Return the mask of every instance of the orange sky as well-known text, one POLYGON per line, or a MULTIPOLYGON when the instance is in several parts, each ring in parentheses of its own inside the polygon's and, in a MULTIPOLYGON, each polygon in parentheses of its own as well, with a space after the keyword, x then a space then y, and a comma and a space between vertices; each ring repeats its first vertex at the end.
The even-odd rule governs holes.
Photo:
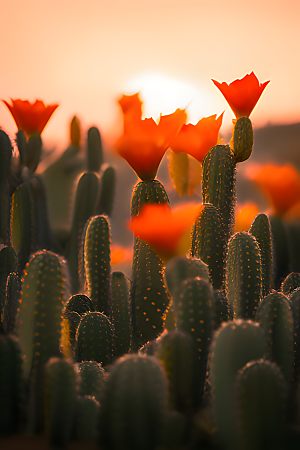
MULTIPOLYGON (((0 98, 42 99, 47 103, 61 103, 43 134, 45 144, 63 146, 68 142, 68 122, 74 114, 78 115, 84 127, 96 124, 107 139, 113 131, 119 114, 116 99, 124 92, 129 93, 140 88, 145 89, 145 114, 157 116, 160 111, 166 113, 172 106, 172 96, 182 89, 181 102, 192 102, 188 109, 192 121, 226 110, 224 124, 228 126, 233 116, 225 101, 210 80, 227 81, 242 77, 253 70, 261 82, 271 80, 251 117, 254 126, 262 126, 268 123, 300 122, 300 63, 299 57, 300 35, 300 0, 292 0, 129 0, 0 0, 1 12, 0 36, 1 42, 0 98)), ((5 106, 0 104, 0 126, 13 137, 16 128, 5 106)))

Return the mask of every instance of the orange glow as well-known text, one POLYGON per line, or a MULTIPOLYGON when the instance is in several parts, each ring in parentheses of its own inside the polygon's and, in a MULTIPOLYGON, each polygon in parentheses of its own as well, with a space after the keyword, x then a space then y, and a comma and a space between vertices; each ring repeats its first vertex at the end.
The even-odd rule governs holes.
POLYGON ((148 243, 151 248, 155 252, 165 261, 166 261, 177 255, 184 254, 189 250, 190 244, 190 234, 192 226, 204 206, 200 204, 189 203, 191 204, 179 205, 171 210, 167 204, 145 204, 138 216, 132 217, 128 224, 128 228, 134 232, 135 236, 140 238, 148 243))
POLYGON ((202 162, 207 152, 217 143, 219 131, 222 124, 223 112, 217 119, 217 114, 200 119, 196 125, 191 124, 183 125, 176 137, 172 141, 170 147, 175 153, 184 152, 192 156, 200 162, 202 162))
POLYGON ((272 164, 261 165, 254 173, 248 175, 259 187, 266 196, 272 208, 272 213, 278 216, 282 216, 299 201, 300 195, 300 176, 296 169, 290 164, 279 166, 272 164))
POLYGON ((250 228, 252 223, 255 218, 259 213, 259 209, 257 205, 253 202, 248 202, 243 205, 239 207, 236 208, 237 210, 235 222, 235 232, 248 231, 250 228))
POLYGON ((223 95, 234 113, 237 119, 244 116, 249 117, 260 97, 265 88, 270 81, 267 81, 260 84, 254 72, 250 72, 252 73, 246 75, 241 79, 235 80, 228 85, 225 81, 221 83, 217 81, 212 79, 213 83, 216 85, 223 95))
POLYGON ((158 125, 152 118, 142 119, 137 117, 137 103, 135 95, 134 98, 126 110, 124 121, 124 128, 123 135, 119 138, 115 144, 115 149, 119 155, 124 158, 136 173, 141 180, 145 181, 155 179, 159 165, 172 140, 176 135, 186 120, 186 111, 178 109, 173 113, 169 115, 161 116, 158 125))
POLYGON ((11 99, 12 105, 4 100, 2 100, 9 110, 10 111, 19 130, 23 130, 27 138, 33 135, 37 134, 41 134, 51 117, 54 112, 59 105, 55 104, 46 106, 41 100, 37 100, 33 103, 28 102, 30 101, 17 99, 15 100, 11 99))

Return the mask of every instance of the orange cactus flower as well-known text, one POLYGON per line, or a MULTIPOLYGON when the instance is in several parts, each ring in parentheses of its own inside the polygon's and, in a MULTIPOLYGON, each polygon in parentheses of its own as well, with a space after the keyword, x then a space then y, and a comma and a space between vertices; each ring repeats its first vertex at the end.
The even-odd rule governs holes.
POLYGON ((270 81, 267 81, 260 84, 254 72, 250 72, 252 73, 246 75, 241 79, 235 80, 228 85, 225 81, 221 83, 217 81, 212 79, 213 83, 217 86, 225 98, 237 119, 244 116, 249 117, 260 97, 265 88, 270 81))
POLYGON ((141 119, 142 115, 142 107, 143 103, 140 99, 139 97, 139 93, 135 93, 137 94, 129 95, 123 95, 118 101, 119 104, 122 110, 124 116, 124 120, 129 117, 132 120, 136 119, 137 120, 141 119))
POLYGON ((250 228, 252 223, 255 218, 259 213, 259 209, 257 205, 253 202, 248 202, 244 204, 244 205, 236 207, 235 231, 235 232, 248 231, 250 228))
POLYGON ((11 99, 12 104, 11 105, 3 99, 3 101, 10 111, 19 130, 23 130, 27 138, 33 135, 37 134, 41 134, 53 113, 59 105, 58 104, 50 105, 46 106, 42 101, 36 99, 35 103, 31 103, 25 99, 25 101, 18 99, 15 100, 11 99))
POLYGON ((137 120, 134 114, 135 118, 131 120, 129 115, 124 128, 123 135, 119 138, 115 144, 115 149, 119 155, 125 159, 136 173, 141 180, 147 181, 155 178, 160 163, 173 138, 175 137, 186 120, 186 111, 178 109, 174 113, 165 116, 161 116, 158 124, 151 118, 137 120))
POLYGON ((258 185, 258 186, 266 196, 272 208, 272 213, 278 216, 282 216, 296 204, 299 202, 300 196, 300 175, 295 168, 290 164, 279 166, 272 164, 266 164, 257 168, 247 175, 258 185))
POLYGON ((203 208, 204 205, 191 203, 189 204, 179 205, 171 210, 167 204, 145 204, 138 215, 132 218, 128 223, 128 228, 133 231, 136 236, 147 242, 154 252, 162 258, 165 262, 175 256, 187 253, 190 247, 190 235, 192 226, 203 208))
POLYGON ((219 131, 222 123, 224 111, 217 119, 217 114, 200 119, 196 125, 191 124, 183 125, 176 137, 172 141, 170 147, 175 153, 184 152, 192 156, 201 163, 203 160, 207 152, 217 143, 219 131))

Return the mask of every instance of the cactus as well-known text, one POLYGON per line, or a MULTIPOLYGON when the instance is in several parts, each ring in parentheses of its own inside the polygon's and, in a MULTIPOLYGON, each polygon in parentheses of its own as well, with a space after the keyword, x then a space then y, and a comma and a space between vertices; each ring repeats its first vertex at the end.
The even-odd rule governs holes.
POLYGON ((0 129, 0 244, 9 246, 11 242, 9 223, 10 209, 10 181, 11 183, 10 174, 10 167, 12 155, 12 146, 10 140, 8 136, 4 131, 0 129))
POLYGON ((245 161, 250 157, 252 152, 253 146, 253 130, 251 120, 247 117, 240 117, 235 124, 233 136, 233 141, 234 159, 236 163, 245 161))
POLYGON ((36 226, 34 218, 34 208, 33 199, 29 183, 25 182, 16 189, 12 197, 11 208, 11 229, 12 243, 17 255, 19 267, 18 270, 19 274, 21 275, 31 254, 37 251, 36 232, 36 226))
POLYGON ((178 328, 182 331, 188 333, 192 338, 196 346, 198 357, 197 356, 198 384, 195 394, 197 404, 200 404, 203 396, 207 369, 207 361, 213 327, 212 303, 213 299, 213 291, 211 285, 206 281, 199 278, 195 278, 183 282, 173 298, 174 306, 174 310, 178 328))
POLYGON ((72 225, 70 238, 67 247, 67 254, 68 264, 70 272, 72 284, 72 293, 75 294, 79 292, 83 284, 82 273, 83 232, 87 221, 94 215, 99 193, 99 177, 96 173, 88 172, 83 174, 78 183, 76 193, 72 225))
POLYGON ((97 436, 97 428, 99 409, 99 404, 94 397, 84 396, 77 398, 77 404, 75 416, 75 427, 74 425, 75 433, 75 440, 80 442, 84 442, 95 441, 97 436))
MULTIPOLYGON (((16 254, 13 248, 5 246, 0 247, 0 311, 2 316, 5 303, 6 293, 6 288, 7 278, 9 274, 15 272, 17 269, 17 259, 16 254)), ((3 321, 1 317, 1 328, 3 321)))
POLYGON ((188 415, 192 414, 196 411, 198 406, 195 392, 197 392, 198 384, 197 357, 197 349, 192 338, 189 334, 176 330, 163 335, 159 342, 158 348, 155 355, 160 361, 164 369, 169 381, 169 404, 171 408, 188 415))
POLYGON ((279 288, 282 282, 289 273, 291 271, 289 270, 290 258, 288 240, 287 229, 285 224, 280 217, 271 216, 270 219, 273 241, 273 247, 274 269, 274 285, 275 289, 279 288))
POLYGON ((76 312, 81 316, 88 312, 90 312, 94 311, 94 308, 92 303, 89 297, 84 294, 76 294, 72 296, 71 296, 65 306, 63 313, 70 312, 76 312))
POLYGON ((287 384, 282 373, 277 365, 268 361, 261 360, 250 362, 239 371, 236 379, 235 390, 237 423, 239 424, 241 448, 248 450, 256 449, 261 450, 268 448, 274 448, 283 431, 287 416, 287 384))
POLYGON ((202 261, 208 265, 213 287, 216 289, 221 289, 223 285, 224 279, 225 251, 225 238, 223 228, 222 219, 217 208, 215 206, 206 204, 200 213, 195 223, 192 236, 191 255, 202 259, 202 261))
POLYGON ((55 358, 51 358, 46 366, 45 383, 45 427, 49 442, 52 448, 64 448, 71 438, 73 426, 74 426, 77 389, 77 375, 71 363, 63 359, 55 358))
POLYGON ((22 396, 22 361, 21 352, 18 340, 12 335, 4 336, 0 335, 0 436, 16 433, 20 430, 20 422, 23 399, 22 396))
POLYGON ((236 166, 233 154, 229 146, 220 145, 216 145, 205 155, 203 162, 203 174, 202 195, 203 203, 209 203, 218 208, 223 220, 223 226, 226 242, 233 233, 234 223, 234 209, 236 200, 235 193, 235 180, 236 166))
POLYGON ((268 294, 273 285, 273 263, 272 242, 272 238, 271 227, 270 222, 268 218, 265 214, 258 214, 254 220, 248 232, 253 235, 257 241, 259 245, 261 258, 262 293, 262 297, 268 294))
POLYGON ((96 361, 100 363, 104 366, 110 363, 113 357, 114 335, 114 330, 108 318, 103 314, 99 312, 92 312, 84 315, 81 320, 77 329, 76 338, 75 357, 77 362, 88 361, 96 361))
POLYGON ((103 161, 103 153, 102 142, 99 130, 95 127, 91 127, 88 131, 87 138, 87 154, 88 164, 87 162, 88 171, 93 172, 99 172, 103 161))
POLYGON ((101 179, 101 190, 99 202, 97 212, 97 214, 111 216, 112 214, 115 191, 116 178, 115 169, 112 167, 107 167, 103 173, 101 179))
POLYGON ((261 261, 259 245, 254 237, 250 234, 246 232, 239 232, 234 235, 229 242, 228 249, 226 271, 226 290, 229 301, 233 308, 235 318, 240 318, 251 319, 255 317, 256 311, 261 298, 262 281, 261 278, 261 261))
POLYGON ((262 301, 257 311, 257 320, 264 331, 269 343, 272 359, 281 369, 287 381, 290 382, 292 377, 293 365, 293 355, 294 351, 293 344, 293 337, 294 333, 293 328, 293 315, 287 298, 281 293, 274 292, 265 297, 262 301))
POLYGON ((218 290, 214 290, 212 303, 213 317, 213 326, 214 330, 218 330, 223 322, 228 322, 229 320, 233 320, 233 310, 228 300, 224 291, 218 290))
POLYGON ((133 354, 120 358, 112 368, 106 382, 101 404, 99 423, 99 445, 104 450, 112 449, 119 450, 151 450, 158 447, 162 435, 167 399, 167 381, 163 369, 156 358, 144 355, 133 354))
POLYGON ((267 343, 263 332, 257 323, 239 319, 233 322, 224 323, 215 336, 212 344, 210 362, 210 367, 211 381, 213 392, 216 423, 219 435, 225 447, 229 449, 234 449, 238 448, 238 439, 235 419, 234 414, 234 397, 233 397, 235 381, 237 373, 244 365, 251 361, 263 358, 267 353, 267 343))
POLYGON ((10 273, 8 277, 7 276, 6 291, 5 302, 3 310, 3 316, 1 316, 1 326, 6 334, 14 331, 16 326, 17 314, 19 303, 21 287, 21 280, 19 276, 15 273, 10 273))
POLYGON ((95 361, 85 361, 77 364, 78 370, 80 377, 81 383, 80 381, 79 394, 82 396, 93 396, 97 401, 101 400, 102 393, 104 389, 105 381, 105 373, 100 363, 98 363, 95 361))
POLYGON ((111 297, 110 274, 110 226, 106 216, 93 216, 88 222, 84 234, 84 263, 85 275, 87 286, 87 292, 96 310, 102 312, 109 317, 111 313, 111 297))
POLYGON ((169 201, 167 194, 162 184, 157 180, 151 180, 149 181, 141 181, 136 184, 133 189, 131 200, 131 215, 132 217, 137 215, 144 204, 151 203, 168 203, 169 201))
POLYGON ((281 290, 283 294, 287 296, 290 294, 292 294, 293 291, 300 287, 300 273, 295 273, 293 272, 288 275, 282 283, 281 286, 281 290))
POLYGON ((129 351, 131 338, 130 322, 129 297, 130 281, 126 278, 122 272, 113 272, 111 276, 112 296, 112 319, 115 329, 115 340, 114 355, 115 357, 120 356, 129 351))
POLYGON ((291 294, 289 298, 289 302, 291 307, 293 317, 294 329, 294 340, 293 338, 294 344, 294 381, 298 383, 300 372, 300 288, 296 288, 291 294))
POLYGON ((41 135, 33 135, 31 136, 30 136, 26 145, 26 159, 25 164, 31 172, 35 172, 37 168, 40 161, 42 149, 42 140, 40 136, 41 135))
POLYGON ((209 282, 210 280, 209 272, 208 267, 201 259, 193 258, 188 258, 185 256, 178 256, 171 259, 167 264, 165 270, 165 277, 167 284, 168 288, 172 295, 175 295, 176 291, 180 286, 182 282, 192 278, 198 277, 205 280, 209 282))
POLYGON ((44 424, 43 388, 44 384, 44 366, 51 357, 60 356, 61 320, 63 305, 69 294, 67 278, 66 265, 62 258, 49 251, 42 251, 34 254, 27 265, 22 282, 21 303, 19 309, 17 331, 24 360, 24 375, 29 392, 28 411, 28 432, 35 432, 43 430, 44 424))

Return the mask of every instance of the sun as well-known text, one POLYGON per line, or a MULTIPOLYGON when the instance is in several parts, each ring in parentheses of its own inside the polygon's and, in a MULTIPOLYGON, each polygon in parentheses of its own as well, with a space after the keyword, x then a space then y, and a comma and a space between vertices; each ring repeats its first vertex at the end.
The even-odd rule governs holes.
POLYGON ((169 114, 173 112, 178 108, 187 108, 188 118, 189 122, 196 123, 201 118, 217 112, 212 110, 214 100, 207 91, 199 86, 195 86, 189 82, 185 81, 157 72, 139 74, 130 80, 124 89, 124 93, 128 95, 136 92, 140 92, 140 99, 144 102, 143 109, 143 116, 158 119, 161 114, 169 114))

